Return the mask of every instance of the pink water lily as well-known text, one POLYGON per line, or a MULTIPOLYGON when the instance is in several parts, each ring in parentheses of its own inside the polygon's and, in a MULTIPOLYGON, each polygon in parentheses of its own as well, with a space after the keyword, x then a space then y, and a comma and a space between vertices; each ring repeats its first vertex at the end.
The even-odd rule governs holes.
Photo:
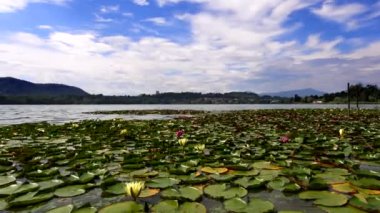
POLYGON ((286 143, 290 142, 290 138, 287 136, 281 136, 280 139, 281 144, 282 143, 286 143))
POLYGON ((185 130, 180 130, 176 132, 177 139, 178 138, 179 138, 183 136, 185 132, 183 131, 185 130))

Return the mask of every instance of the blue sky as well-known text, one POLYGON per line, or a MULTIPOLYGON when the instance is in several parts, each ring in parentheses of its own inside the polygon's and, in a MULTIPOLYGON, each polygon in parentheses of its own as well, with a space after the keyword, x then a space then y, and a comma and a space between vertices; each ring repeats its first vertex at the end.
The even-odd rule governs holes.
POLYGON ((347 82, 380 84, 380 0, 365 0, 361 1, 341 0, 150 0, 0 0, 0 76, 11 76, 37 82, 51 82, 62 83, 78 86, 94 94, 134 94, 177 91, 218 92, 239 91, 267 92, 311 87, 329 92, 343 89, 347 82))

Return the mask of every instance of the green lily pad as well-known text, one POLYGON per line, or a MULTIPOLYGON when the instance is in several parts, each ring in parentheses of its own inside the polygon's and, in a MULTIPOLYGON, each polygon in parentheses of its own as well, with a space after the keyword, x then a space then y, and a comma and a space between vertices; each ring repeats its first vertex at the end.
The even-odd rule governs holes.
POLYGON ((291 184, 286 184, 283 189, 284 192, 287 192, 292 193, 300 191, 301 189, 300 185, 299 185, 296 183, 289 183, 291 184))
POLYGON ((126 193, 124 189, 125 185, 124 183, 118 183, 108 187, 104 192, 108 194, 117 195, 121 195, 126 193))
POLYGON ((10 206, 25 206, 42 202, 50 199, 53 198, 54 194, 52 193, 39 194, 36 192, 30 192, 26 194, 18 197, 11 201, 9 202, 10 206))
POLYGON ((17 182, 19 183, 8 185, 10 186, 5 187, 0 189, 0 196, 7 196, 11 195, 17 190, 21 187, 21 183, 17 182))
POLYGON ((230 199, 234 197, 243 197, 247 195, 247 190, 241 187, 234 187, 230 188, 225 184, 217 184, 213 185, 210 185, 205 188, 204 189, 204 193, 212 198, 219 199, 230 199))
POLYGON ((202 195, 204 193, 200 190, 194 187, 189 186, 187 187, 182 187, 177 190, 175 189, 167 189, 161 192, 161 195, 163 198, 177 200, 186 200, 195 201, 199 199, 202 195))
POLYGON ((98 210, 94 207, 83 207, 85 208, 81 208, 77 210, 74 210, 73 213, 96 213, 97 211, 98 210))
POLYGON ((16 180, 17 179, 13 176, 0 176, 0 186, 2 186, 10 184, 15 182, 16 180))
POLYGON ((243 200, 240 198, 233 198, 225 201, 224 204, 225 209, 232 212, 253 213, 266 213, 273 212, 274 210, 274 206, 271 202, 267 201, 257 198, 252 198, 249 203, 247 203, 243 200))
POLYGON ((259 170, 253 169, 252 170, 244 171, 240 171, 232 170, 227 173, 227 175, 241 176, 255 176, 259 174, 260 172, 259 170))
POLYGON ((320 208, 326 212, 329 213, 367 213, 359 209, 351 207, 352 206, 342 207, 329 207, 322 206, 318 207, 320 208))
POLYGON ((177 200, 166 200, 160 202, 151 208, 154 213, 206 213, 207 211, 205 206, 199 203, 195 202, 186 202, 179 206, 179 204, 177 200))
POLYGON ((257 178, 243 177, 234 181, 234 183, 243 187, 247 189, 251 189, 258 188, 262 187, 265 183, 265 181, 257 178))
POLYGON ((162 189, 170 187, 174 185, 176 185, 180 183, 180 180, 179 180, 172 178, 156 178, 146 182, 146 186, 153 188, 158 188, 162 189))
POLYGON ((338 206, 342 206, 346 204, 348 200, 346 196, 344 195, 333 192, 325 191, 304 191, 299 194, 299 198, 309 200, 307 199, 315 200, 314 204, 332 207, 338 206))
POLYGON ((179 206, 178 201, 176 200, 165 200, 163 201, 162 201, 152 207, 152 211, 156 213, 176 213, 179 206))
POLYGON ((124 202, 112 204, 99 210, 99 213, 143 213, 144 211, 144 206, 133 201, 127 201, 125 202, 124 202))
POLYGON ((352 181, 351 183, 356 186, 358 186, 362 188, 369 189, 380 190, 380 180, 379 180, 372 178, 362 178, 356 181, 352 181))
POLYGON ((37 190, 39 187, 40 186, 36 183, 29 183, 31 184, 26 184, 22 185, 13 193, 14 195, 18 194, 22 194, 33 191, 37 190))
POLYGON ((58 187, 64 184, 64 181, 58 179, 55 179, 46 181, 38 182, 39 187, 40 186, 39 190, 42 191, 48 191, 53 190, 58 187))
POLYGON ((352 197, 349 202, 349 206, 350 205, 359 209, 370 212, 378 212, 380 208, 380 196, 369 196, 365 198, 366 203, 356 197, 352 197))
POLYGON ((71 185, 73 186, 68 186, 60 188, 55 190, 54 194, 59 197, 72 197, 80 195, 85 193, 86 192, 85 187, 85 185, 71 185))
POLYGON ((213 174, 208 177, 210 177, 215 180, 218 181, 222 182, 226 182, 231 180, 236 177, 236 175, 230 174, 222 174, 224 175, 217 174, 213 174))
POLYGON ((87 172, 83 174, 79 177, 79 181, 84 184, 85 183, 87 183, 91 181, 95 178, 95 174, 90 172, 87 172))
POLYGON ((1 199, 0 200, 0 211, 4 210, 8 208, 8 202, 5 201, 7 200, 1 199))
POLYGON ((73 211, 74 207, 71 203, 70 205, 68 205, 60 207, 47 211, 47 213, 71 213, 73 211))
POLYGON ((284 177, 281 177, 277 178, 269 182, 267 185, 268 188, 274 190, 281 190, 279 191, 283 190, 286 184, 289 183, 289 179, 288 179, 284 177))

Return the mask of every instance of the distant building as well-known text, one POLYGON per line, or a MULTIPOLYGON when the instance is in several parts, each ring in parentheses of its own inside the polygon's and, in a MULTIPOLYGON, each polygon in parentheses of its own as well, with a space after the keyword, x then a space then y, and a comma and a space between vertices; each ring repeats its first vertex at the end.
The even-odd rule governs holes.
POLYGON ((314 100, 313 103, 316 104, 322 104, 324 102, 320 100, 314 100))

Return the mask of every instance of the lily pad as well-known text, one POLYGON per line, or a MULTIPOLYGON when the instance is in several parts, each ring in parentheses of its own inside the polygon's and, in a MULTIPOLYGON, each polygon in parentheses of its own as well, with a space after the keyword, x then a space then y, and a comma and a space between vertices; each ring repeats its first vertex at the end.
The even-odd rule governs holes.
POLYGON ((338 206, 342 206, 346 204, 348 200, 346 196, 344 195, 333 192, 325 191, 304 191, 299 194, 299 198, 309 200, 307 199, 315 200, 314 204, 320 205, 333 207, 338 206))
POLYGON ((55 190, 54 194, 59 197, 72 197, 80 195, 85 193, 86 192, 85 187, 85 185, 74 185, 72 186, 68 186, 60 188, 56 190, 55 190))
POLYGON ((330 213, 367 213, 359 209, 351 207, 352 206, 344 207, 330 207, 320 206, 319 208, 323 209, 325 212, 330 213))
POLYGON ((179 180, 172 178, 156 178, 146 182, 146 186, 153 188, 158 188, 162 189, 170 187, 174 185, 176 185, 180 183, 180 180, 179 180))
POLYGON ((366 203, 356 197, 352 197, 349 202, 349 206, 350 205, 359 209, 370 212, 378 212, 380 208, 380 196, 369 196, 365 198, 366 203))
POLYGON ((85 208, 81 208, 77 210, 74 210, 73 213, 96 213, 97 211, 98 210, 94 207, 83 207, 85 208))
POLYGON ((233 198, 225 201, 224 204, 225 209, 232 212, 253 213, 266 213, 273 212, 274 210, 274 206, 271 202, 267 201, 257 198, 252 198, 249 203, 247 203, 243 200, 240 198, 233 198))
POLYGON ((204 188, 204 193, 212 198, 219 199, 230 199, 234 197, 243 197, 247 195, 247 190, 241 187, 233 187, 229 188, 226 184, 216 184, 214 185, 210 185, 204 188))
POLYGON ((11 201, 9 202, 10 206, 25 206, 42 202, 50 199, 53 198, 54 194, 53 193, 49 193, 39 194, 36 192, 30 192, 26 194, 18 197, 11 201))
POLYGON ((17 190, 12 193, 13 195, 22 194, 33 191, 37 190, 39 187, 40 186, 36 183, 32 183, 28 184, 25 184, 20 186, 17 190))
POLYGON ((353 187, 352 187, 350 183, 341 183, 339 184, 333 184, 331 185, 332 189, 333 190, 337 192, 343 193, 352 194, 356 192, 356 189, 353 187))
POLYGON ((144 211, 144 206, 133 201, 127 201, 125 202, 124 202, 112 204, 99 210, 99 213, 143 213, 144 211))
POLYGON ((154 189, 144 188, 146 189, 142 190, 139 196, 141 198, 145 198, 154 196, 160 192, 160 189, 154 189))
POLYGON ((195 201, 199 199, 202 196, 203 192, 197 188, 189 186, 187 187, 182 187, 177 190, 178 189, 167 189, 161 192, 161 195, 163 198, 175 200, 184 200, 195 201))
POLYGON ((16 180, 17 179, 13 176, 0 176, 0 186, 2 186, 10 184, 15 182, 16 180))
POLYGON ((242 177, 234 181, 234 183, 243 187, 247 189, 251 189, 258 188, 262 187, 265 183, 265 181, 261 179, 255 178, 246 177, 242 177))
POLYGON ((53 180, 44 181, 40 182, 38 182, 39 187, 40 186, 39 190, 42 191, 49 191, 54 189, 64 184, 65 183, 61 180, 57 179, 53 179, 53 180))
POLYGON ((179 204, 177 200, 166 200, 160 202, 151 208, 154 213, 206 213, 207 211, 205 206, 200 203, 194 202, 186 202, 179 206, 179 204))
POLYGON ((367 189, 380 190, 380 180, 379 180, 372 178, 363 178, 356 181, 352 181, 351 183, 356 186, 367 189))
POLYGON ((7 207, 8 209, 8 202, 5 201, 7 200, 0 199, 0 211, 5 210, 7 207))
POLYGON ((71 213, 73 211, 74 207, 71 203, 70 205, 68 205, 60 207, 47 211, 47 213, 71 213))
POLYGON ((213 174, 222 174, 228 172, 228 169, 226 168, 216 168, 208 167, 204 167, 200 169, 202 170, 201 171, 206 173, 213 174))

